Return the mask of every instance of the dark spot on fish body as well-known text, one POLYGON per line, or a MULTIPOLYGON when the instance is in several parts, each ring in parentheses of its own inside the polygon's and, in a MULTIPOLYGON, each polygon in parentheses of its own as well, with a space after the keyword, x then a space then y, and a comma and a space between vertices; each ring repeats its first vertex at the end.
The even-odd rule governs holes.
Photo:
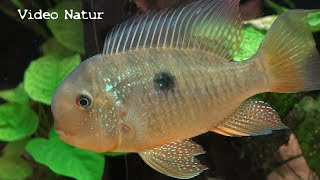
POLYGON ((174 91, 175 83, 175 77, 169 73, 167 72, 162 72, 155 74, 154 79, 154 85, 156 90, 159 91, 163 91, 165 93, 172 92, 174 91))

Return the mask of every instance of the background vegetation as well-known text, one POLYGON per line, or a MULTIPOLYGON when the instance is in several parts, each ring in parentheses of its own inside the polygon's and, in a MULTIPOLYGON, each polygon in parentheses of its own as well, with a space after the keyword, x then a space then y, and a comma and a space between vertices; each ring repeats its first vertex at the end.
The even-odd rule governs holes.
MULTIPOLYGON (((0 139, 2 147, 2 153, 0 159, 0 179, 53 179, 71 177, 82 180, 91 179, 101 179, 105 171, 105 156, 114 156, 123 155, 119 153, 108 153, 100 154, 73 147, 61 141, 54 132, 52 116, 49 107, 55 90, 64 77, 79 64, 84 53, 84 38, 83 22, 78 20, 66 20, 62 17, 56 20, 37 21, 33 20, 23 21, 17 17, 16 9, 31 5, 24 1, 12 0, 7 2, 14 6, 14 8, 8 8, 5 3, 0 3, 0 12, 13 19, 25 27, 37 33, 43 42, 39 46, 40 56, 32 60, 25 71, 23 80, 16 88, 0 91, 0 97, 4 102, 0 105, 0 139)), ((309 165, 320 176, 320 95, 316 92, 311 93, 283 94, 266 93, 256 97, 270 103, 293 130, 299 140, 303 153, 309 165)), ((285 143, 288 132, 280 132, 262 139, 256 138, 246 138, 240 140, 241 147, 239 151, 250 152, 250 161, 253 165, 252 171, 270 172, 277 167, 281 165, 282 161, 260 163, 273 154, 281 144, 285 143), (275 141, 264 146, 266 140, 275 141)), ((240 60, 247 59, 255 53, 271 24, 277 15, 249 22, 244 27, 242 51, 235 59, 240 60)), ((80 0, 49 0, 45 1, 32 1, 31 8, 35 10, 44 8, 62 14, 65 9, 81 10, 82 4, 80 0)), ((320 31, 320 11, 309 14, 308 21, 314 33, 320 31)), ((288 9, 268 1, 269 5, 279 14, 288 9)), ((287 1, 287 8, 295 5, 287 1)))

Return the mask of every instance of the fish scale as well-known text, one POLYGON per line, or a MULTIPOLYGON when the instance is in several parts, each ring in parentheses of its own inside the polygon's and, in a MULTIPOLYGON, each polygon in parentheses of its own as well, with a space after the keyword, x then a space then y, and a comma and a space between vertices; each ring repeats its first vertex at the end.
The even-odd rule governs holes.
MULTIPOLYGON (((219 60, 211 61, 212 55, 202 52, 198 52, 202 58, 200 59, 195 58, 194 52, 190 51, 182 51, 170 50, 169 55, 156 53, 160 50, 155 48, 151 50, 150 49, 135 51, 128 55, 132 58, 128 62, 125 54, 117 54, 112 58, 116 59, 110 65, 114 66, 112 74, 124 74, 128 69, 122 67, 126 64, 130 64, 130 68, 131 75, 124 78, 123 82, 130 82, 135 84, 131 86, 130 92, 142 92, 150 95, 137 101, 142 102, 148 107, 157 107, 153 113, 154 117, 147 117, 152 121, 149 126, 155 126, 160 123, 159 128, 150 128, 150 131, 156 130, 156 133, 152 132, 151 134, 161 137, 171 136, 176 133, 176 127, 192 126, 189 132, 182 132, 181 137, 186 133, 190 134, 190 132, 197 133, 205 127, 208 128, 214 124, 206 119, 210 117, 199 119, 198 112, 210 111, 210 107, 216 103, 220 103, 231 98, 230 91, 227 87, 233 81, 232 76, 225 76, 232 71, 227 70, 217 73, 215 69, 223 64, 223 60, 219 60), (163 70, 173 73, 177 79, 176 85, 178 90, 173 93, 168 94, 170 97, 170 102, 165 100, 167 95, 159 92, 153 90, 154 85, 153 78, 154 74, 163 70), (215 95, 212 99, 212 102, 207 100, 210 96, 205 90, 206 86, 215 95), (155 57, 148 59, 148 64, 140 60, 145 58, 145 54, 151 54, 147 57, 155 57), (179 101, 183 99, 186 103, 177 105, 178 103, 172 99, 179 101), (185 109, 191 108, 194 110, 189 113, 185 113, 185 109), (150 77, 147 79, 136 80, 142 77, 150 77), (175 121, 171 119, 181 119, 183 124, 179 121, 175 121), (219 81, 209 81, 213 77, 219 81), (121 55, 127 63, 123 64, 121 55), (144 88, 152 90, 146 93, 144 88), (179 98, 173 98, 173 96, 179 96, 179 98), (158 60, 163 58, 163 62, 158 60), (173 111, 178 113, 171 113, 173 111), (165 127, 171 127, 167 129, 165 127), (180 115, 185 114, 185 116, 180 115)), ((135 102, 125 90, 124 92, 125 96, 120 100, 135 102)), ((117 89, 121 90, 127 83, 119 83, 117 89)), ((147 109, 141 111, 150 111, 147 109)), ((118 95, 121 97, 121 93, 118 95)), ((212 120, 215 120, 212 116, 212 120)))
MULTIPOLYGON (((174 64, 180 64, 180 66, 184 65, 187 61, 193 67, 200 66, 200 68, 193 68, 189 70, 190 65, 187 65, 183 68, 179 68, 179 71, 185 73, 181 73, 183 78, 177 80, 177 85, 179 90, 179 92, 183 92, 185 94, 179 94, 173 93, 173 96, 178 96, 182 97, 181 99, 191 98, 191 101, 187 101, 195 111, 193 111, 187 116, 188 118, 184 117, 182 121, 185 125, 182 126, 189 126, 188 122, 193 123, 201 123, 201 120, 196 120, 198 116, 194 112, 200 111, 201 112, 204 108, 209 110, 207 106, 213 104, 206 101, 208 95, 204 90, 205 86, 210 86, 209 89, 217 89, 217 91, 221 93, 223 90, 230 91, 225 89, 221 90, 222 88, 219 86, 225 86, 225 83, 220 82, 218 85, 214 84, 210 85, 206 78, 203 82, 204 73, 207 77, 209 73, 215 72, 211 70, 202 71, 203 69, 201 63, 197 62, 194 60, 189 60, 188 58, 184 60, 175 60, 175 52, 172 52, 170 56, 173 57, 174 64), (193 96, 192 94, 197 94, 197 96, 193 96), (185 68, 185 71, 180 70, 185 68), (184 83, 186 85, 181 87, 184 83), (205 105, 206 107, 202 107, 205 105)), ((161 103, 161 100, 165 102, 166 95, 152 90, 152 93, 155 94, 153 99, 151 102, 159 101, 160 106, 157 106, 155 114, 159 114, 159 116, 151 117, 149 118, 157 120, 153 122, 157 122, 162 124, 161 127, 172 127, 171 130, 165 130, 168 132, 163 132, 160 130, 156 133, 163 137, 167 134, 171 134, 175 133, 175 129, 181 125, 181 123, 170 120, 174 118, 170 112, 170 107, 179 107, 178 109, 174 109, 174 111, 180 112, 184 111, 185 106, 178 106, 176 102, 171 100, 172 105, 164 103, 161 103)), ((157 62, 155 62, 154 69, 150 72, 156 73, 158 69, 157 62)), ((154 86, 151 78, 146 83, 150 87, 154 86)), ((134 69, 139 69, 144 70, 143 65, 139 64, 135 64, 135 66, 142 66, 134 69)), ((153 107, 156 103, 148 103, 147 107, 153 107)), ((142 52, 145 50, 140 50, 141 54, 146 54, 149 52, 142 52)), ((165 58, 170 58, 165 55, 162 56, 165 58)), ((207 62, 202 59, 200 62, 207 62)), ((165 66, 172 67, 171 65, 163 65, 165 66)), ((190 55, 186 53, 186 57, 190 55)), ((176 54, 179 54, 181 58, 180 52, 176 54)), ((165 64, 164 61, 160 63, 165 64)), ((152 76, 151 74, 146 76, 152 76)), ((174 99, 180 99, 179 97, 174 99)), ((205 123, 204 125, 209 124, 205 123)), ((225 74, 221 74, 220 76, 225 74)), ((151 62, 151 60, 148 61, 151 62)), ((148 100, 145 101, 148 102, 148 100)))

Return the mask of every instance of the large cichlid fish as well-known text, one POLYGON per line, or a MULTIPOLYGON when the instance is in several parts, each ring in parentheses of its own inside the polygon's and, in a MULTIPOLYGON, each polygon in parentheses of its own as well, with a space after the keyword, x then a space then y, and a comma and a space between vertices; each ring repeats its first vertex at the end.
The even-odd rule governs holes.
POLYGON ((253 57, 246 61, 238 62, 232 61, 233 56, 239 51, 241 40, 241 23, 239 11, 239 0, 202 0, 174 9, 165 9, 158 12, 154 11, 123 23, 113 29, 106 39, 103 53, 92 57, 81 63, 62 83, 57 90, 52 102, 52 110, 54 117, 56 130, 62 140, 74 146, 98 152, 110 151, 137 152, 148 165, 166 175, 183 179, 194 177, 206 169, 194 156, 205 153, 203 149, 189 138, 211 131, 228 136, 252 136, 268 134, 275 130, 287 128, 281 121, 276 112, 265 102, 247 99, 256 94, 266 92, 276 92, 287 93, 320 89, 320 58, 306 20, 309 11, 299 10, 291 10, 279 16, 273 24, 258 51, 253 57))

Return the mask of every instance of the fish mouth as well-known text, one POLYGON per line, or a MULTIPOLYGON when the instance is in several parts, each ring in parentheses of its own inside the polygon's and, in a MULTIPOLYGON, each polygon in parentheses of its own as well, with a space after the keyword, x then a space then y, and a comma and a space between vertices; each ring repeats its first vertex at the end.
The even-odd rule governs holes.
POLYGON ((64 141, 69 143, 71 138, 72 138, 72 135, 68 134, 63 131, 59 130, 56 129, 55 131, 57 135, 58 135, 60 139, 64 141))
POLYGON ((56 128, 55 132, 60 136, 70 136, 68 135, 64 132, 60 130, 57 130, 56 128))
POLYGON ((73 141, 72 139, 72 135, 68 134, 63 131, 59 130, 56 129, 55 131, 59 137, 60 140, 64 141, 64 142, 74 146, 76 146, 73 141))

